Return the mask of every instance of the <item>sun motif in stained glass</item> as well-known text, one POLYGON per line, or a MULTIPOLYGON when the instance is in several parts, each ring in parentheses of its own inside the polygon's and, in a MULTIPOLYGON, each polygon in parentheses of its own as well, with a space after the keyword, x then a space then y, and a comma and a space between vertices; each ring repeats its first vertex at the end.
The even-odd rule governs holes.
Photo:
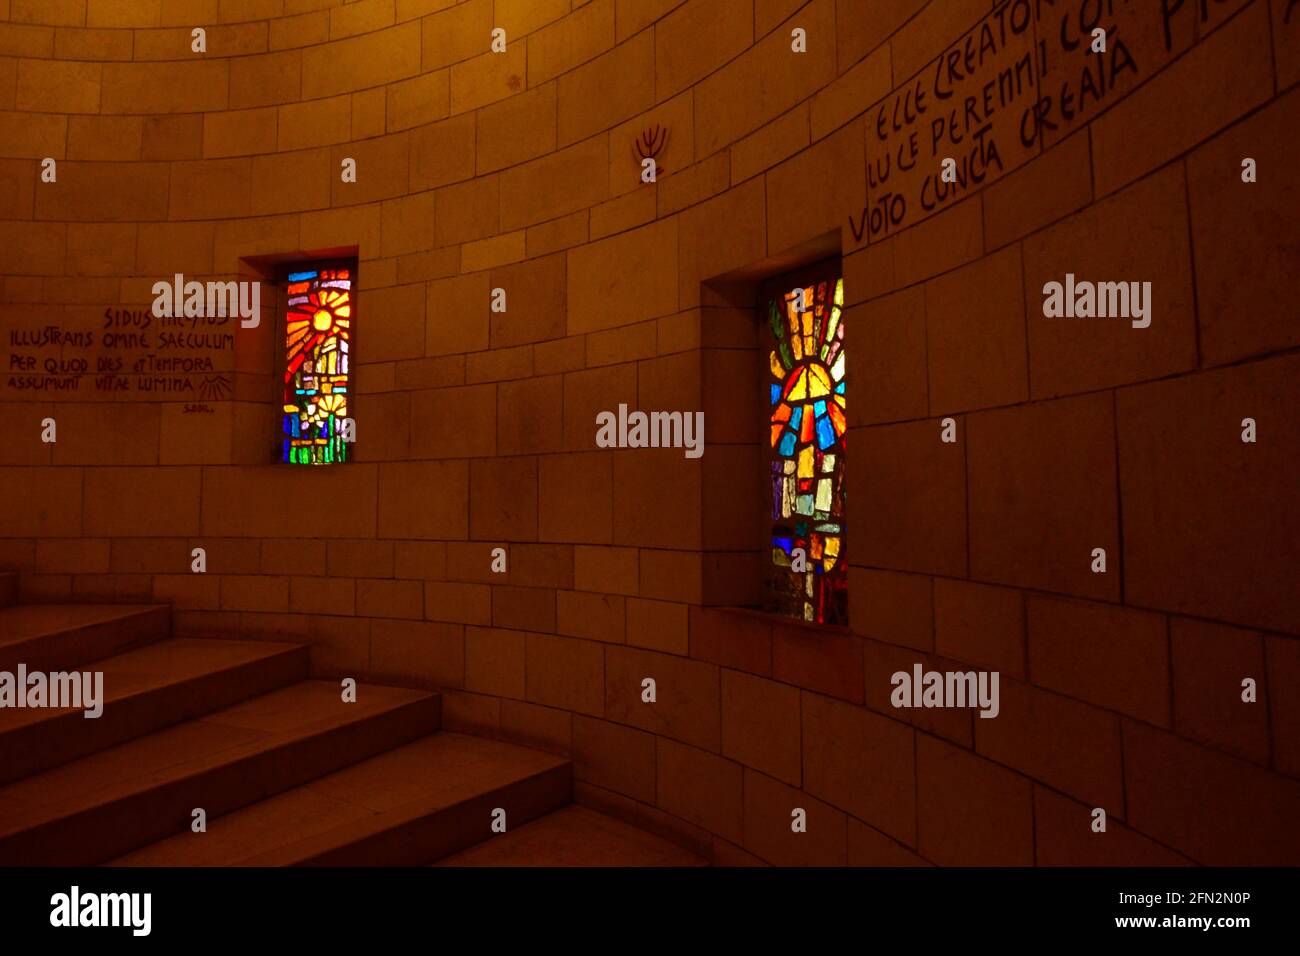
POLYGON ((769 369, 770 443, 773 591, 778 609, 812 622, 844 623, 847 617, 846 562, 844 551, 844 459, 846 430, 846 361, 842 279, 797 287, 769 303, 770 350, 769 369))
POLYGON ((284 432, 282 461, 305 464, 329 464, 348 460, 348 445, 342 434, 342 423, 348 416, 352 314, 352 277, 348 268, 296 271, 289 275, 287 312, 285 318, 286 364, 284 376, 284 432))

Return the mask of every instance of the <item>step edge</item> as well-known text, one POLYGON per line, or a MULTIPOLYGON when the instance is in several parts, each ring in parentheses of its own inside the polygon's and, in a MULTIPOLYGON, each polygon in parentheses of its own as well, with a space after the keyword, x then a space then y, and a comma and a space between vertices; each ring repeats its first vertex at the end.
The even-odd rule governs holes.
MULTIPOLYGON (((109 704, 130 702, 177 687, 255 666, 295 656, 310 656, 310 646, 298 645, 272 651, 258 657, 193 673, 144 689, 136 690, 115 698, 107 698, 102 702, 106 710, 109 704)), ((0 728, 0 739, 12 733, 25 732, 34 727, 46 727, 48 721, 63 719, 81 713, 76 709, 63 709, 45 708, 45 714, 39 720, 10 729, 0 728)), ((144 647, 161 646, 168 641, 162 641, 144 647)), ((104 658, 92 663, 100 663, 112 658, 104 658)), ((123 653, 130 653, 141 648, 136 648, 123 653)), ((261 691, 262 695, 275 691, 261 691)), ((222 707, 234 706, 233 702, 222 707)), ((309 678, 303 677, 297 683, 309 678)))
MULTIPOLYGON (((655 853, 670 851, 688 861, 664 864, 576 864, 580 868, 641 868, 648 867, 695 868, 712 866, 711 862, 699 854, 654 832, 579 803, 572 802, 495 839, 508 840, 512 837, 517 837, 528 829, 543 826, 560 814, 570 811, 576 811, 598 817, 603 821, 631 831, 636 838, 643 838, 642 844, 631 849, 648 849, 655 853)), ((473 853, 477 848, 495 842, 491 840, 474 845, 435 862, 434 866, 481 868, 498 864, 456 864, 449 861, 455 857, 468 853, 473 853)), ((542 863, 504 864, 509 867, 556 867, 567 868, 575 864, 542 863)))
MULTIPOLYGON (((171 605, 152 605, 140 613, 100 619, 53 631, 24 635, 0 644, 0 666, 25 662, 39 670, 50 670, 80 667, 168 639, 172 631, 171 605), (85 655, 71 656, 71 649, 58 642, 78 635, 93 644, 98 641, 111 642, 107 650, 93 648, 85 655), (126 637, 119 643, 114 642, 114 632, 118 627, 131 626, 134 621, 141 630, 126 637)), ((1 614, 14 608, 0 609, 1 614)), ((15 605, 15 607, 28 607, 32 605, 15 605)))
MULTIPOLYGON (((358 835, 353 843, 380 835, 393 829, 461 806, 486 794, 494 794, 511 787, 523 786, 551 774, 559 773, 572 780, 573 764, 571 759, 535 749, 512 745, 544 760, 543 764, 527 771, 498 781, 488 788, 457 795, 447 802, 433 803, 431 797, 417 798, 381 811, 370 811, 365 815, 288 844, 237 857, 207 866, 229 866, 298 865, 298 859, 290 852, 304 844, 318 844, 342 833, 356 831, 358 835), (292 857, 283 864, 260 862, 263 858, 273 859, 286 856, 292 857)), ((309 789, 330 776, 326 775, 306 782, 276 795, 282 797, 295 791, 309 789)), ((346 842, 332 844, 314 854, 334 852, 351 844, 346 842)), ((376 759, 399 748, 395 747, 367 759, 376 759)), ((419 744, 421 737, 402 746, 419 744)), ((345 772, 363 761, 335 772, 345 772)), ((179 864, 139 864, 144 865, 183 865, 179 864)))
MULTIPOLYGON (((168 604, 133 604, 127 605, 67 602, 63 603, 47 602, 43 603, 16 603, 7 607, 0 608, 0 617, 6 611, 45 607, 72 607, 83 608, 92 607, 119 610, 123 612, 48 631, 40 631, 18 637, 13 643, 25 640, 55 636, 109 623, 114 623, 135 618, 146 618, 159 615, 165 615, 170 619, 172 606, 168 604)), ((0 642, 0 649, 9 646, 9 642, 0 642)))
MULTIPOLYGON (((438 710, 439 698, 433 695, 410 701, 402 701, 322 731, 312 727, 290 737, 278 734, 229 748, 219 763, 179 774, 167 772, 172 768, 165 769, 154 775, 133 781, 136 788, 109 801, 69 810, 16 829, 0 829, 0 848, 9 840, 30 832, 69 824, 77 818, 128 804, 154 791, 180 787, 203 775, 226 772, 259 759, 266 759, 284 750, 310 742, 317 738, 354 731, 367 724, 405 718, 408 711, 431 706, 438 710), (257 749, 248 749, 258 744, 271 744, 257 749)), ((306 778, 277 791, 267 791, 254 800, 230 807, 223 812, 228 813, 261 799, 283 792, 333 772, 306 778)), ((374 750, 354 763, 412 741, 402 740, 374 750)))
MULTIPOLYGON (((329 857, 428 819, 454 813, 477 801, 497 800, 513 789, 526 788, 531 784, 547 786, 553 776, 561 776, 568 785, 571 801, 572 761, 562 759, 555 764, 500 783, 488 789, 478 791, 420 814, 390 820, 387 825, 369 828, 350 842, 326 848, 296 860, 274 865, 307 866, 327 866, 329 857)), ((522 825, 526 825, 565 804, 561 803, 526 818, 522 825)), ((443 854, 440 859, 482 842, 491 836, 469 841, 455 850, 443 854)), ((249 858, 247 862, 239 865, 259 866, 268 864, 259 861, 265 856, 279 855, 269 853, 249 858)), ((421 801, 413 801, 376 816, 394 817, 398 810, 416 805, 421 801)), ((290 844, 290 848, 300 844, 290 844)))
MULTIPOLYGON (((146 729, 115 738, 110 732, 107 742, 100 745, 90 744, 84 749, 72 748, 72 756, 44 765, 37 765, 16 776, 8 776, 0 769, 0 788, 116 747, 209 715, 299 683, 305 679, 310 665, 308 647, 280 651, 219 668, 203 671, 102 702, 106 712, 110 704, 129 708, 152 707, 169 695, 242 674, 245 682, 252 685, 246 691, 241 687, 209 709, 189 711, 183 706, 178 717, 144 718, 146 729), (271 684, 260 683, 257 678, 264 674, 271 684), (281 667, 289 669, 285 674, 276 673, 281 667)), ((21 749, 34 743, 29 737, 68 733, 84 718, 80 710, 47 710, 39 719, 14 727, 0 730, 0 753, 6 747, 21 749)))

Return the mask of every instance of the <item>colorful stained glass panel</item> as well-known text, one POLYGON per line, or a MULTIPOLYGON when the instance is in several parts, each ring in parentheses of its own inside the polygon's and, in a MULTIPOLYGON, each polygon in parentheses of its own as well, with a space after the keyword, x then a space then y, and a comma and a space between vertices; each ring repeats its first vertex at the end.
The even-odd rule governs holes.
POLYGON ((289 463, 314 465, 340 463, 348 460, 350 444, 344 440, 344 421, 348 419, 351 390, 351 335, 353 319, 352 271, 345 269, 304 269, 289 273, 284 327, 286 347, 284 379, 282 460, 289 463))
POLYGON ((846 360, 842 280, 836 279, 794 288, 769 302, 769 378, 771 506, 771 554, 769 599, 772 609, 810 622, 847 624, 847 567, 844 543, 845 517, 846 360))

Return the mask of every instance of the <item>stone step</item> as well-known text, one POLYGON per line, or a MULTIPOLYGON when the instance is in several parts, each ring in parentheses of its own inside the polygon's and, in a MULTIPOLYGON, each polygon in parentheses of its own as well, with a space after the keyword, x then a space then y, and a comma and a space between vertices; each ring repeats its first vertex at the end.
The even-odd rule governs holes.
POLYGON ((572 778, 569 760, 512 744, 453 733, 439 732, 210 822, 206 834, 185 832, 112 861, 112 865, 173 866, 325 865, 390 866, 427 864, 490 837, 493 809, 505 809, 507 827, 519 827, 571 800, 572 778))
POLYGON ((15 671, 19 663, 25 663, 29 671, 66 670, 140 646, 162 640, 170 635, 171 611, 167 605, 104 605, 84 604, 51 605, 33 604, 0 608, 0 671, 15 671))
POLYGON ((86 718, 84 697, 82 709, 0 708, 0 784, 13 781, 178 723, 307 679, 310 650, 305 646, 271 642, 185 638, 162 641, 97 661, 71 672, 80 685, 80 671, 102 672, 102 716, 86 718))
POLYGON ((436 731, 440 725, 440 696, 428 692, 364 684, 357 687, 357 703, 343 703, 338 681, 305 681, 133 740, 0 787, 0 866, 79 866, 100 863, 175 834, 190 832, 193 808, 203 808, 211 820, 436 731))
POLYGON ((437 866, 468 867, 546 866, 551 867, 692 867, 709 865, 704 859, 673 843, 585 807, 570 805, 523 826, 492 838, 441 860, 437 866))

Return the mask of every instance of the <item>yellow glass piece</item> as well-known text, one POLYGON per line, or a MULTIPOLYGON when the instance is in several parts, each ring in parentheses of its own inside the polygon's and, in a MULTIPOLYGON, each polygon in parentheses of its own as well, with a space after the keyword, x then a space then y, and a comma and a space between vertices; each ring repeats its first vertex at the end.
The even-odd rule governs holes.
POLYGON ((770 353, 770 368, 774 376, 779 379, 783 379, 785 375, 785 371, 782 365, 779 356, 775 350, 770 353))
POLYGON ((792 336, 790 341, 795 360, 798 361, 803 359, 804 355, 803 348, 802 337, 796 334, 792 336))
POLYGON ((840 550, 840 539, 837 537, 827 537, 825 540, 825 553, 833 557, 838 557, 840 550))
POLYGON ((814 365, 809 367, 808 394, 812 397, 820 397, 828 395, 833 391, 829 375, 823 366, 814 365))
POLYGON ((312 320, 313 327, 319 331, 327 331, 331 326, 333 322, 331 314, 326 310, 321 309, 314 313, 312 320))
POLYGON ((812 478, 814 475, 814 453, 812 445, 806 445, 800 451, 798 457, 798 469, 797 473, 799 478, 812 478))
POLYGON ((842 307, 843 303, 843 279, 836 280, 835 290, 833 300, 834 305, 837 306, 842 307))
POLYGON ((827 324, 823 339, 828 342, 832 339, 841 317, 841 309, 835 306, 832 310, 830 319, 827 324))
POLYGON ((283 406, 286 413, 292 414, 296 414, 300 411, 296 405, 289 405, 287 404, 283 406))

